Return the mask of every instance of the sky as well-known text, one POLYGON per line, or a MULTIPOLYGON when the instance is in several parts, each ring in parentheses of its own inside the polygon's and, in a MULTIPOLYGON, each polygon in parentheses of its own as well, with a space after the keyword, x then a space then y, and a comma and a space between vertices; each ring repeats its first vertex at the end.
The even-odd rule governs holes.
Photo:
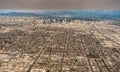
POLYGON ((120 0, 0 0, 0 9, 16 9, 21 10, 19 9, 24 10, 107 10, 120 9, 120 0))

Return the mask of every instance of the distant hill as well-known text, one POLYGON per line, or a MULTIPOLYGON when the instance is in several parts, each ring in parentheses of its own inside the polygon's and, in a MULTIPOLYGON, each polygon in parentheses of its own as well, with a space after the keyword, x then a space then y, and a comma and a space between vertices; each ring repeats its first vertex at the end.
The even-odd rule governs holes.
POLYGON ((42 16, 53 17, 57 17, 61 16, 59 17, 63 16, 63 17, 67 15, 74 18, 86 20, 87 19, 89 20, 94 19, 92 20, 96 19, 100 19, 98 20, 105 19, 115 19, 120 18, 120 11, 119 10, 117 11, 106 11, 108 10, 104 11, 88 11, 90 10, 86 11, 74 10, 64 10, 66 11, 63 10, 61 11, 50 11, 36 12, 14 12, 4 13, 0 13, 0 15, 5 16, 42 16))

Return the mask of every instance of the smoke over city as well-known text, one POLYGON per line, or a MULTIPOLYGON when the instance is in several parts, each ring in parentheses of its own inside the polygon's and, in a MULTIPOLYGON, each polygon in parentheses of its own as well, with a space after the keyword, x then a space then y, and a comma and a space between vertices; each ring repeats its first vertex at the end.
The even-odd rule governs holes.
POLYGON ((107 10, 110 9, 119 9, 120 7, 120 0, 0 0, 0 9, 36 9, 38 10, 43 9, 47 9, 54 10, 59 9, 57 10, 64 9, 62 10, 67 9, 71 9, 69 10, 78 9, 104 9, 102 10, 107 9, 107 10))

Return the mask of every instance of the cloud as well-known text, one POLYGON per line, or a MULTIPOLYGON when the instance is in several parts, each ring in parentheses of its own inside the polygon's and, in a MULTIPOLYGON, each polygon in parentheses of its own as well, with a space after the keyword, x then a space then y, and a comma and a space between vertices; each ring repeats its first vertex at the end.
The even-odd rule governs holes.
POLYGON ((66 10, 73 9, 119 9, 120 7, 120 0, 0 0, 0 9, 38 9, 36 10, 45 9, 51 9, 55 10, 58 9, 68 9, 66 10))

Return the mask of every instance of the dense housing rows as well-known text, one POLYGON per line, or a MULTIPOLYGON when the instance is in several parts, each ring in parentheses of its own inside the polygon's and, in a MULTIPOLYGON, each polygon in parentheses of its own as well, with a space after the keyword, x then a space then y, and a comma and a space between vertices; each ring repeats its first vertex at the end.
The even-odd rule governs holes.
POLYGON ((62 19, 57 19, 59 24, 55 23, 51 24, 51 19, 47 18, 44 24, 44 20, 37 17, 36 18, 32 17, 2 17, 0 20, 0 71, 3 72, 54 72, 120 72, 120 48, 119 44, 115 41, 111 39, 106 37, 103 32, 97 29, 93 24, 94 23, 89 23, 92 21, 87 22, 85 21, 81 21, 81 23, 78 19, 75 23, 75 21, 68 21, 72 19, 70 19, 66 20, 66 18, 61 20, 62 19), (95 35, 95 31, 96 32, 101 35, 104 39, 109 40, 119 45, 117 46, 119 47, 107 47, 103 46, 102 41, 98 39, 95 35), (67 27, 68 25, 73 26, 71 27, 67 27), (76 29, 80 26, 81 29, 76 29), (65 23, 65 24, 62 24, 61 21, 65 23), (84 26, 87 29, 83 29, 84 26), (66 24, 67 20, 68 24, 66 24), (3 20, 6 19, 8 20, 3 20))
POLYGON ((120 51, 118 51, 115 47, 114 49, 110 48, 104 48, 100 43, 94 36, 93 34, 84 34, 80 33, 83 31, 76 32, 76 31, 72 29, 62 28, 54 28, 54 29, 50 27, 35 27, 37 28, 33 28, 33 32, 31 33, 19 30, 15 30, 5 33, 1 33, 0 38, 0 55, 2 55, 2 57, 0 57, 0 70, 7 71, 22 71, 29 72, 36 71, 40 71, 42 72, 43 70, 57 72, 70 72, 68 71, 75 72, 118 72, 120 71, 119 68, 120 51))

